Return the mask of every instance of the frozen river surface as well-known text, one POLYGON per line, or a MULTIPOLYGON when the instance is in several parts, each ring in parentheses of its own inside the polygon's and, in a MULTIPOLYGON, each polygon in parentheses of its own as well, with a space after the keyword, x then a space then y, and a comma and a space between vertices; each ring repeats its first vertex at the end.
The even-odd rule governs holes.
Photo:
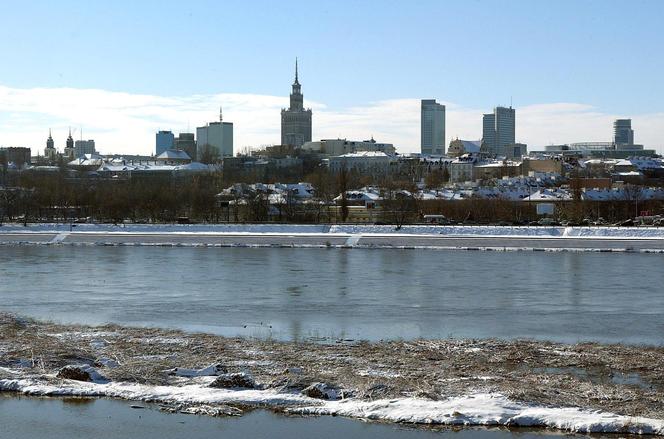
POLYGON ((664 345, 664 256, 655 254, 502 252, 466 252, 423 250, 236 248, 206 248, 31 246, 0 247, 0 310, 61 322, 100 324, 107 323, 169 327, 234 336, 270 337, 283 340, 394 339, 462 337, 534 338, 568 342, 584 340, 664 345))

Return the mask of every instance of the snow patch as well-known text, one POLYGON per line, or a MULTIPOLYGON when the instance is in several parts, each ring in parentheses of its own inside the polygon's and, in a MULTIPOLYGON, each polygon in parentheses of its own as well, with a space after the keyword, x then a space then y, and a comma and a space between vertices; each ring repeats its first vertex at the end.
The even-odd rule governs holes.
POLYGON ((580 433, 607 433, 664 434, 664 420, 640 417, 631 417, 605 412, 562 407, 545 407, 514 402, 500 394, 477 394, 450 398, 438 401, 416 398, 385 399, 370 401, 354 399, 326 400, 315 399, 301 394, 283 393, 273 390, 211 388, 207 382, 178 386, 153 386, 125 383, 114 383, 102 384, 67 380, 57 386, 37 379, 0 379, 0 391, 14 391, 29 395, 48 396, 88 396, 121 398, 128 400, 175 404, 195 404, 199 405, 236 404, 253 406, 284 407, 288 413, 306 415, 336 415, 362 419, 386 421, 401 423, 456 425, 545 427, 580 433))
POLYGON ((402 399, 367 401, 351 400, 331 401, 322 405, 307 407, 298 407, 287 409, 289 413, 308 415, 335 415, 374 420, 389 421, 399 423, 458 425, 545 427, 580 433, 611 433, 660 434, 664 433, 664 420, 616 415, 616 414, 570 408, 540 407, 516 403, 499 394, 477 394, 438 401, 410 398, 402 399))

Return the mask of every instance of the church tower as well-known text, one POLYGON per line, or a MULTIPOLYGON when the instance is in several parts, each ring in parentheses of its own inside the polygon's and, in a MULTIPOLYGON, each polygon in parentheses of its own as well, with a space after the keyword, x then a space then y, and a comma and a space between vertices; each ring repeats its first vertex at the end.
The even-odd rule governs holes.
POLYGON ((71 133, 71 128, 69 128, 69 133, 68 137, 66 141, 66 146, 64 150, 64 156, 72 160, 74 159, 74 140, 71 133))
POLYGON ((48 138, 46 142, 46 147, 44 151, 44 156, 49 160, 55 160, 57 153, 54 146, 54 141, 52 137, 51 131, 49 128, 49 134, 48 138))
POLYGON ((303 95, 301 91, 301 85, 299 81, 298 62, 296 58, 295 69, 295 78, 290 96, 290 105, 288 109, 282 109, 281 114, 281 145, 291 145, 296 147, 300 147, 306 142, 310 142, 312 138, 312 113, 311 109, 304 109, 303 102, 303 95))

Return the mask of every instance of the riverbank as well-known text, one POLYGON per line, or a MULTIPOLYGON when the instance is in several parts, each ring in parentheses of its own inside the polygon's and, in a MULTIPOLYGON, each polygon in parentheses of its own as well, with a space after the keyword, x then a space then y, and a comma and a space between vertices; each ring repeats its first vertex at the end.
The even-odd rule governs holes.
POLYGON ((224 224, 216 225, 148 225, 62 224, 5 224, 0 229, 0 245, 122 245, 157 246, 259 247, 374 248, 415 248, 481 250, 597 251, 618 252, 664 252, 664 228, 645 227, 549 227, 471 226, 405 226, 398 228, 391 226, 357 225, 224 224))
POLYGON ((107 397, 156 402, 169 411, 215 415, 241 415, 248 409, 261 407, 292 414, 340 415, 354 418, 420 424, 548 427, 573 432, 617 432, 664 434, 664 347, 586 344, 569 345, 537 341, 467 340, 429 340, 319 344, 223 337, 169 330, 124 327, 113 325, 97 327, 54 324, 23 319, 4 314, 0 318, 0 391, 37 395, 107 397))
POLYGON ((119 400, 92 398, 54 398, 26 397, 0 393, 0 436, 13 438, 48 439, 86 439, 97 437, 112 439, 140 438, 145 439, 207 439, 220 436, 225 437, 261 439, 296 438, 339 439, 357 439, 369 437, 378 437, 386 439, 423 439, 427 438, 482 439, 543 439, 561 435, 545 430, 532 430, 513 432, 505 428, 458 428, 430 426, 415 427, 374 422, 360 422, 340 417, 285 416, 265 410, 254 410, 241 417, 220 418, 163 412, 158 404, 139 403, 119 400))

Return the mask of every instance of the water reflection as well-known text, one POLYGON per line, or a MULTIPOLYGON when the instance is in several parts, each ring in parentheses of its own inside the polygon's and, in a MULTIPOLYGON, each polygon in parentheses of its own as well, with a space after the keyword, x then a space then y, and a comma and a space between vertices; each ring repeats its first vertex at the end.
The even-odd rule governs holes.
POLYGON ((658 344, 664 341, 664 295, 659 293, 664 277, 661 255, 589 253, 483 252, 412 250, 102 247, 4 247, 0 259, 0 285, 1 309, 59 321, 96 324, 108 322, 136 325, 164 326, 243 336, 273 337, 278 339, 337 338, 372 339, 463 337, 539 338, 570 342, 581 340, 658 344))

